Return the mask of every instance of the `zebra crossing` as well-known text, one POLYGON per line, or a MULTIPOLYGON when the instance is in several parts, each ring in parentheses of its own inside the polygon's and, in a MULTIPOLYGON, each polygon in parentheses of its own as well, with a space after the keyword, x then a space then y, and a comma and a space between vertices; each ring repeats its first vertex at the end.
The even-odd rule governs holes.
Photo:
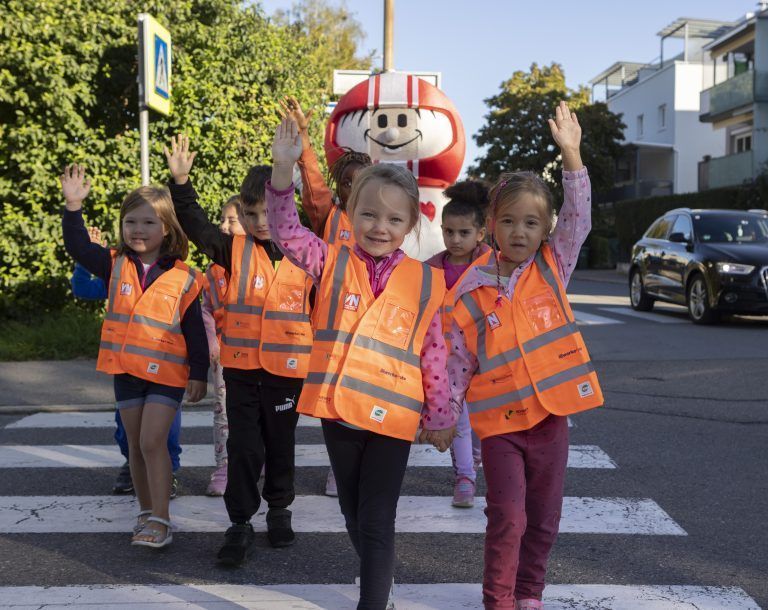
POLYGON ((624 296, 595 295, 569 294, 569 301, 573 308, 574 315, 579 326, 599 326, 627 324, 636 321, 640 321, 664 325, 669 324, 681 324, 690 323, 685 307, 660 303, 650 312, 635 311, 631 308, 629 298, 624 296), (584 310, 586 305, 590 311, 584 310))
MULTIPOLYGON (((167 553, 152 554, 130 548, 125 537, 135 518, 136 507, 132 497, 110 495, 108 487, 98 490, 97 477, 107 481, 123 458, 111 441, 113 412, 72 412, 64 413, 38 413, 17 419, 0 430, 0 478, 12 471, 29 482, 26 492, 12 495, 4 484, 0 497, 0 539, 30 553, 38 546, 51 553, 61 544, 92 546, 95 540, 109 539, 120 562, 134 562, 138 569, 116 576, 109 568, 109 556, 92 559, 98 569, 79 581, 76 564, 62 584, 32 569, 21 586, 12 586, 0 575, 0 609, 65 608, 227 609, 240 608, 273 610, 332 608, 342 610, 355 607, 358 591, 343 569, 322 571, 314 552, 331 564, 342 554, 347 566, 354 564, 337 500, 320 494, 329 461, 316 420, 301 417, 297 434, 297 497, 292 507, 298 546, 269 556, 281 560, 268 577, 261 577, 255 565, 249 573, 236 577, 203 564, 199 576, 178 566, 179 573, 166 574, 167 553), (309 536, 313 542, 304 549, 310 560, 304 566, 298 545, 309 536)), ((484 499, 480 491, 473 509, 458 509, 450 507, 450 457, 427 446, 413 445, 396 524, 398 555, 426 557, 436 565, 434 572, 455 574, 456 553, 430 555, 435 536, 452 550, 454 540, 472 550, 469 574, 480 575, 484 527, 484 499)), ((668 609, 759 610, 757 603, 741 588, 673 584, 550 584, 544 593, 547 610, 664 610, 668 609)), ((202 496, 203 482, 213 464, 210 411, 190 411, 183 414, 182 470, 197 473, 196 481, 170 507, 178 538, 171 547, 172 554, 191 539, 212 557, 228 522, 222 499, 202 496)), ((683 540, 689 533, 652 498, 568 496, 564 500, 560 534, 602 538, 618 536, 659 537, 683 540)), ((479 577, 471 582, 411 578, 399 562, 396 572, 396 606, 399 610, 481 608, 479 577)), ((577 444, 570 446, 568 468, 574 472, 621 475, 621 464, 597 445, 577 444)), ((266 506, 254 518, 254 528, 263 533, 266 506)), ((0 554, 0 566, 11 564, 0 554)), ((578 424, 582 439, 589 433, 578 424)))

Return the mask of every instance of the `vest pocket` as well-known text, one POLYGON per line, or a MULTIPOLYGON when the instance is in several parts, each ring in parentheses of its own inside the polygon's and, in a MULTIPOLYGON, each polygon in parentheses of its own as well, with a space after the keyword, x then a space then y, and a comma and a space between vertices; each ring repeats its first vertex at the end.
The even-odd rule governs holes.
POLYGON ((383 306, 379 317, 373 332, 372 338, 397 347, 401 349, 406 349, 416 315, 412 312, 390 301, 386 301, 383 306))
POLYGON ((299 285, 278 284, 278 299, 277 308, 281 311, 295 312, 302 313, 304 306, 304 285, 299 285))
POLYGON ((140 303, 140 314, 168 325, 173 323, 178 300, 178 296, 158 288, 149 291, 142 296, 140 303))
POLYGON ((529 323, 536 334, 540 334, 551 329, 562 325, 564 321, 557 303, 554 297, 551 293, 547 292, 522 300, 522 306, 529 323))

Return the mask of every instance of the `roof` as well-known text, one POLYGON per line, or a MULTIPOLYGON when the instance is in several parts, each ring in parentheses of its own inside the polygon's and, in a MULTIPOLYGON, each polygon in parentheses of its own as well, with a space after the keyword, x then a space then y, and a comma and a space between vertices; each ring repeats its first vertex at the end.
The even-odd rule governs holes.
POLYGON ((685 27, 687 24, 688 38, 706 38, 715 39, 721 36, 734 27, 737 23, 715 20, 688 18, 682 17, 675 20, 656 34, 664 38, 685 38, 685 27))
POLYGON ((593 85, 607 81, 607 85, 620 86, 636 77, 639 70, 647 66, 647 63, 623 61, 617 61, 608 68, 590 80, 589 83, 593 85))

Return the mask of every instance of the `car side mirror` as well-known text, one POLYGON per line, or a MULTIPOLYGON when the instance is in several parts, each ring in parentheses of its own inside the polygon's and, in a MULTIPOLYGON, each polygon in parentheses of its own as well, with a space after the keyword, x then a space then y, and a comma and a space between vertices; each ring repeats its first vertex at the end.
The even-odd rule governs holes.
POLYGON ((691 240, 682 232, 674 232, 669 235, 668 240, 672 242, 679 243, 690 243, 691 240))

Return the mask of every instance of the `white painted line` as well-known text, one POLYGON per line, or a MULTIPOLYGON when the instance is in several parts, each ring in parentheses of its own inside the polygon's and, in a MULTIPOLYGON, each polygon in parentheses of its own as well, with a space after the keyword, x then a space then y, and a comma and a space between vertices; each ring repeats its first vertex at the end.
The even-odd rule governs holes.
MULTIPOLYGON (((0 445, 0 468, 60 468, 67 467, 86 468, 119 467, 124 463, 124 459, 115 445, 0 445)), ((593 445, 569 447, 568 467, 573 468, 604 469, 614 469, 616 465, 603 450, 593 445)), ((414 445, 410 448, 409 467, 451 467, 450 452, 440 453, 430 445, 414 445)), ((326 446, 320 444, 295 445, 296 467, 330 466, 326 446)), ((181 463, 185 467, 211 467, 215 465, 213 445, 182 445, 181 463)))
POLYGON ((624 324, 625 322, 612 318, 591 314, 576 310, 573 310, 574 316, 578 325, 594 326, 603 325, 624 324))
MULTIPOLYGON (((46 428, 114 428, 114 411, 108 412, 82 412, 36 413, 20 419, 6 426, 7 429, 46 428)), ((212 411, 183 411, 182 416, 182 428, 198 427, 207 428, 213 426, 213 416, 212 411)), ((320 427, 320 419, 300 415, 297 426, 304 427, 320 427)))
MULTIPOLYGON (((601 307, 600 310, 621 315, 632 317, 654 322, 665 324, 674 324, 687 323, 688 319, 675 316, 675 317, 648 312, 636 311, 628 307, 601 307)), ((669 311, 673 316, 675 312, 669 311)))
MULTIPOLYGON (((128 532, 133 525, 137 507, 132 497, 110 496, 1 496, 0 501, 0 533, 83 533, 128 532)), ((656 503, 649 499, 565 497, 560 532, 588 534, 688 535, 656 503)), ((398 504, 396 531, 411 533, 445 532, 450 533, 485 533, 485 498, 477 497, 473 509, 461 509, 450 507, 450 495, 442 496, 401 496, 398 504)), ((223 500, 204 496, 181 496, 172 503, 172 520, 179 532, 222 532, 229 524, 223 500)), ((297 496, 292 506, 294 530, 302 532, 346 532, 337 499, 322 496, 297 496)), ((253 524, 261 531, 265 531, 264 517, 266 510, 263 506, 253 524)))
POLYGON ((577 304, 596 305, 622 305, 629 306, 630 304, 629 296, 607 295, 569 294, 567 296, 568 300, 571 305, 577 304))
MULTIPOLYGON (((322 609, 353 610, 356 606, 360 588, 351 584, 268 585, 264 586, 219 584, 211 585, 185 584, 181 585, 82 585, 66 587, 0 587, 0 608, 18 610, 46 608, 52 610, 65 608, 69 610, 123 610, 127 607, 137 610, 229 610, 236 608, 247 610, 313 610, 322 609)), ((598 610, 761 610, 756 602, 741 588, 670 585, 569 585, 547 585, 543 596, 548 610, 567 610, 589 608, 598 610)), ((482 598, 481 585, 472 583, 443 583, 439 584, 395 584, 395 603, 398 610, 455 610, 480 607, 482 598)))

